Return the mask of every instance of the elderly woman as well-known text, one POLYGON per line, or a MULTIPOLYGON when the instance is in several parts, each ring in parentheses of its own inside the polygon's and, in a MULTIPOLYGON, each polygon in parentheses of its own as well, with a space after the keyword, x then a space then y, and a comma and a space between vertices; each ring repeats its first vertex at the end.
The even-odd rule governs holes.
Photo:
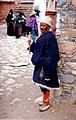
POLYGON ((51 30, 52 20, 49 16, 43 16, 45 17, 41 19, 40 24, 41 36, 37 38, 35 42, 31 43, 33 44, 30 43, 30 39, 28 43, 32 45, 31 46, 30 49, 33 54, 31 60, 33 64, 34 65, 35 65, 33 76, 33 82, 40 86, 40 88, 43 93, 43 99, 42 104, 39 105, 42 105, 39 110, 41 111, 45 111, 46 110, 51 106, 52 102, 52 101, 49 97, 51 96, 50 91, 51 88, 59 88, 59 85, 57 73, 57 62, 58 62, 60 58, 59 55, 59 51, 56 38, 55 37, 55 36, 51 30))

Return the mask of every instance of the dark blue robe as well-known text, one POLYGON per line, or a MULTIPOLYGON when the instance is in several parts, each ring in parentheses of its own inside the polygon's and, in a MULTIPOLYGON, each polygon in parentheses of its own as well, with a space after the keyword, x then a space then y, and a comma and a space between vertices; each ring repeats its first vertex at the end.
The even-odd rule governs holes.
POLYGON ((16 35, 15 34, 15 18, 14 18, 12 13, 9 13, 6 18, 5 21, 6 19, 7 25, 7 35, 12 36, 16 35))
POLYGON ((34 82, 39 84, 39 85, 44 87, 47 88, 58 88, 59 86, 58 78, 57 73, 57 62, 58 62, 60 58, 59 55, 59 51, 57 41, 54 34, 51 32, 49 31, 47 32, 42 35, 37 39, 36 44, 34 41, 33 44, 31 46, 31 50, 33 53, 31 60, 33 64, 34 65, 35 65, 33 76, 33 80, 34 82), (40 75, 42 70, 43 70, 42 77, 40 75), (48 81, 46 80, 49 79, 48 81))

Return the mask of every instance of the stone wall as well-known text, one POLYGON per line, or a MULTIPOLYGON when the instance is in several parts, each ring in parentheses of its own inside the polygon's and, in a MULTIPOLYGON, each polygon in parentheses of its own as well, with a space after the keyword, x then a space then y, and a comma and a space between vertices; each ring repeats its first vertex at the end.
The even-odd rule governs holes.
POLYGON ((29 17, 30 14, 33 6, 34 0, 20 0, 18 4, 18 5, 15 6, 15 12, 18 13, 20 11, 24 12, 25 16, 28 17, 29 17))
MULTIPOLYGON (((65 83, 65 85, 62 85, 67 87, 67 91, 72 93, 73 92, 73 93, 76 92, 76 0, 58 0, 57 9, 57 10, 60 15, 60 29, 61 33, 60 31, 61 34, 57 36, 59 47, 61 60, 60 61, 58 71, 60 79, 62 83, 65 83), (72 89, 73 91, 71 91, 72 89)), ((75 100, 76 98, 76 93, 75 95, 75 100)))

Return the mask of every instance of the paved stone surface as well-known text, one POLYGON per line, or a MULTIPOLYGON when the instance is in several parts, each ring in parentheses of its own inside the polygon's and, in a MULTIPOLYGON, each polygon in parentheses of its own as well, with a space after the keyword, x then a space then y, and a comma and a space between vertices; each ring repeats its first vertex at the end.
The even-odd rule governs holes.
POLYGON ((33 65, 32 65, 30 60, 31 56, 27 50, 28 45, 27 44, 27 39, 26 37, 22 37, 19 39, 14 38, 16 37, 11 37, 7 36, 6 31, 6 24, 2 24, 4 25, 0 25, 0 119, 5 120, 3 119, 9 120, 13 120, 11 119, 18 120, 76 120, 76 105, 71 103, 68 101, 62 102, 65 101, 61 98, 56 98, 56 100, 55 102, 50 109, 45 112, 39 112, 39 106, 35 102, 36 98, 37 98, 42 95, 41 92, 37 86, 32 83, 32 79, 33 65))

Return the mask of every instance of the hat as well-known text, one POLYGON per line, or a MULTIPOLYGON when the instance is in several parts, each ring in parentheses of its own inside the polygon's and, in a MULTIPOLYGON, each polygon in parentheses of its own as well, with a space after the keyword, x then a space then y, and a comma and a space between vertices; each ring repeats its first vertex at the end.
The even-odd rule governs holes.
POLYGON ((45 23, 51 27, 53 23, 52 24, 52 19, 48 16, 43 16, 45 17, 41 18, 40 23, 43 22, 41 23, 45 23))
POLYGON ((37 12, 33 11, 32 12, 30 15, 30 16, 35 15, 37 14, 35 13, 37 12))

